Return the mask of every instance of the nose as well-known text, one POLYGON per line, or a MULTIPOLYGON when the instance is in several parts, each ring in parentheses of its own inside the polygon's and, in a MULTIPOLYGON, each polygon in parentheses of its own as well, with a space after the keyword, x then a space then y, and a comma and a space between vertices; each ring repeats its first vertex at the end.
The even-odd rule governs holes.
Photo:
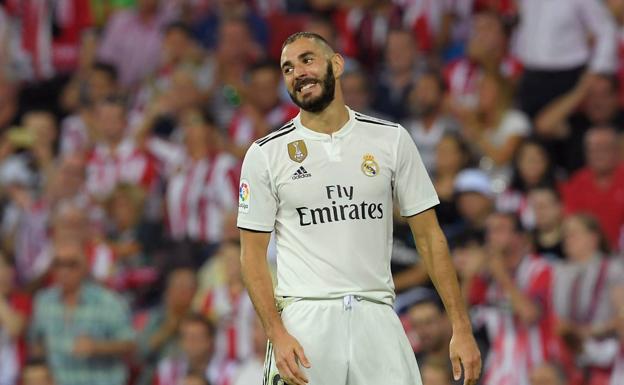
POLYGON ((293 70, 293 74, 296 80, 297 79, 303 78, 305 77, 307 73, 304 66, 296 64, 295 63, 293 70))

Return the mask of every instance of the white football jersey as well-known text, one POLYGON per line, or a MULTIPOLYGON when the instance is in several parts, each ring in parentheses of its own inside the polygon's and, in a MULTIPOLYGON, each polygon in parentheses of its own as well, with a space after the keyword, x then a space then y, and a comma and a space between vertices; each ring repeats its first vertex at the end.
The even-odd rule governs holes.
POLYGON ((374 118, 349 110, 350 119, 340 130, 330 135, 316 132, 303 126, 299 115, 278 130, 255 142, 249 149, 243 162, 239 194, 238 228, 266 233, 275 230, 277 251, 277 282, 276 295, 307 298, 332 298, 353 294, 391 304, 394 299, 394 288, 390 268, 393 221, 393 197, 397 202, 402 216, 415 215, 440 203, 412 138, 401 125, 374 118))

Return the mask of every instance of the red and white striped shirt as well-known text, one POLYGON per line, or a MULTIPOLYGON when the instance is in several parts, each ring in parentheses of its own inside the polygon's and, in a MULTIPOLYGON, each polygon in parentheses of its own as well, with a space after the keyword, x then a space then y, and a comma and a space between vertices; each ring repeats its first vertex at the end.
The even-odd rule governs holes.
POLYGON ((152 187, 156 179, 156 167, 155 160, 147 153, 137 148, 132 140, 126 138, 113 150, 108 145, 101 143, 94 148, 88 158, 87 165, 87 175, 86 186, 89 193, 99 198, 103 198, 110 194, 119 183, 127 183, 140 185, 148 190, 152 187))
POLYGON ((216 321, 217 325, 216 346, 215 351, 216 357, 220 360, 235 360, 242 361, 253 355, 253 332, 255 315, 255 311, 252 303, 247 293, 244 292, 234 298, 230 293, 227 285, 221 285, 206 293, 202 303, 201 313, 207 317, 216 321))
POLYGON ((80 47, 83 33, 93 25, 89 0, 61 0, 51 1, 29 0, 7 0, 6 8, 9 15, 19 22, 18 36, 19 42, 13 55, 21 57, 20 61, 28 66, 28 74, 23 74, 32 79, 47 79, 58 73, 69 73, 78 67, 80 47), (54 33, 53 26, 58 28, 58 33, 54 33))
POLYGON ((187 154, 183 147, 155 138, 149 141, 150 151, 162 162, 167 176, 166 205, 168 223, 171 237, 177 240, 187 239, 212 243, 220 242, 222 238, 224 221, 227 212, 235 210, 237 203, 238 194, 239 162, 232 156, 224 152, 220 152, 199 160, 192 160, 187 154))
POLYGON ((619 353, 615 359, 614 365, 612 371, 611 377, 609 385, 624 385, 624 340, 621 344, 621 347, 619 353))
MULTIPOLYGON (((261 136, 256 130, 252 119, 245 113, 244 109, 240 109, 236 111, 228 129, 228 136, 233 143, 240 146, 249 145, 261 136)), ((299 113, 299 109, 295 106, 289 103, 282 103, 268 112, 265 116, 265 120, 268 125, 276 128, 281 126, 285 123, 293 118, 299 113)))
POLYGON ((88 150, 89 142, 89 138, 88 129, 84 120, 78 113, 67 117, 61 122, 60 145, 60 153, 63 155, 86 152, 88 150))
POLYGON ((476 278, 471 288, 470 298, 473 303, 480 306, 476 308, 475 321, 485 325, 491 344, 490 351, 485 364, 484 385, 529 385, 528 374, 533 367, 547 360, 560 361, 562 356, 561 346, 555 330, 556 319, 552 304, 552 296, 553 274, 551 266, 544 260, 536 256, 525 256, 514 273, 515 285, 527 296, 540 307, 541 317, 536 323, 529 325, 522 322, 513 312, 508 298, 496 283, 488 283, 480 278, 476 278))
MULTIPOLYGON (((478 100, 478 94, 479 84, 485 71, 476 63, 465 57, 455 60, 448 64, 444 70, 444 76, 448 89, 449 95, 455 100, 467 107, 475 107, 478 100)), ((512 56, 506 56, 501 63, 500 68, 501 74, 506 78, 510 80, 517 80, 521 75, 523 68, 520 62, 512 56)))

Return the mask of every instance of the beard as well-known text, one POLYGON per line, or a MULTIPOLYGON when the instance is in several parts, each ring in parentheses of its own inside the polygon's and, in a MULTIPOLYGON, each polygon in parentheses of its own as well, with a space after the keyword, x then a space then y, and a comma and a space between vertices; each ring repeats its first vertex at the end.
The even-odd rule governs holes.
POLYGON ((294 104, 295 104, 303 110, 308 112, 317 113, 322 111, 334 100, 335 94, 335 81, 332 63, 328 60, 325 78, 323 79, 312 79, 308 78, 296 81, 294 88, 294 92, 288 92, 290 97, 294 104), (302 86, 311 83, 319 83, 321 87, 321 94, 317 97, 311 97, 305 100, 298 99, 297 94, 297 90, 302 86))
POLYGON ((439 103, 419 103, 412 106, 411 109, 412 116, 418 119, 431 117, 435 115, 438 111, 439 107, 439 103))

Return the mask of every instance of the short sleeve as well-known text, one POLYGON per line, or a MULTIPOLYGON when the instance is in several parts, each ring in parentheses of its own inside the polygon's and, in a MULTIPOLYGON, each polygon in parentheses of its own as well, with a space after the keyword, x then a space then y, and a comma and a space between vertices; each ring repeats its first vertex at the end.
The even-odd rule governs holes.
POLYGON ((273 232, 277 210, 277 197, 272 187, 272 179, 267 160, 260 147, 254 143, 248 150, 242 165, 241 176, 239 187, 239 202, 237 226, 242 229, 266 232, 273 232))
POLYGON ((412 138, 402 126, 399 126, 399 131, 396 155, 395 167, 393 181, 393 193, 399 207, 401 215, 406 217, 417 214, 439 204, 439 200, 437 194, 424 166, 416 146, 412 138))

